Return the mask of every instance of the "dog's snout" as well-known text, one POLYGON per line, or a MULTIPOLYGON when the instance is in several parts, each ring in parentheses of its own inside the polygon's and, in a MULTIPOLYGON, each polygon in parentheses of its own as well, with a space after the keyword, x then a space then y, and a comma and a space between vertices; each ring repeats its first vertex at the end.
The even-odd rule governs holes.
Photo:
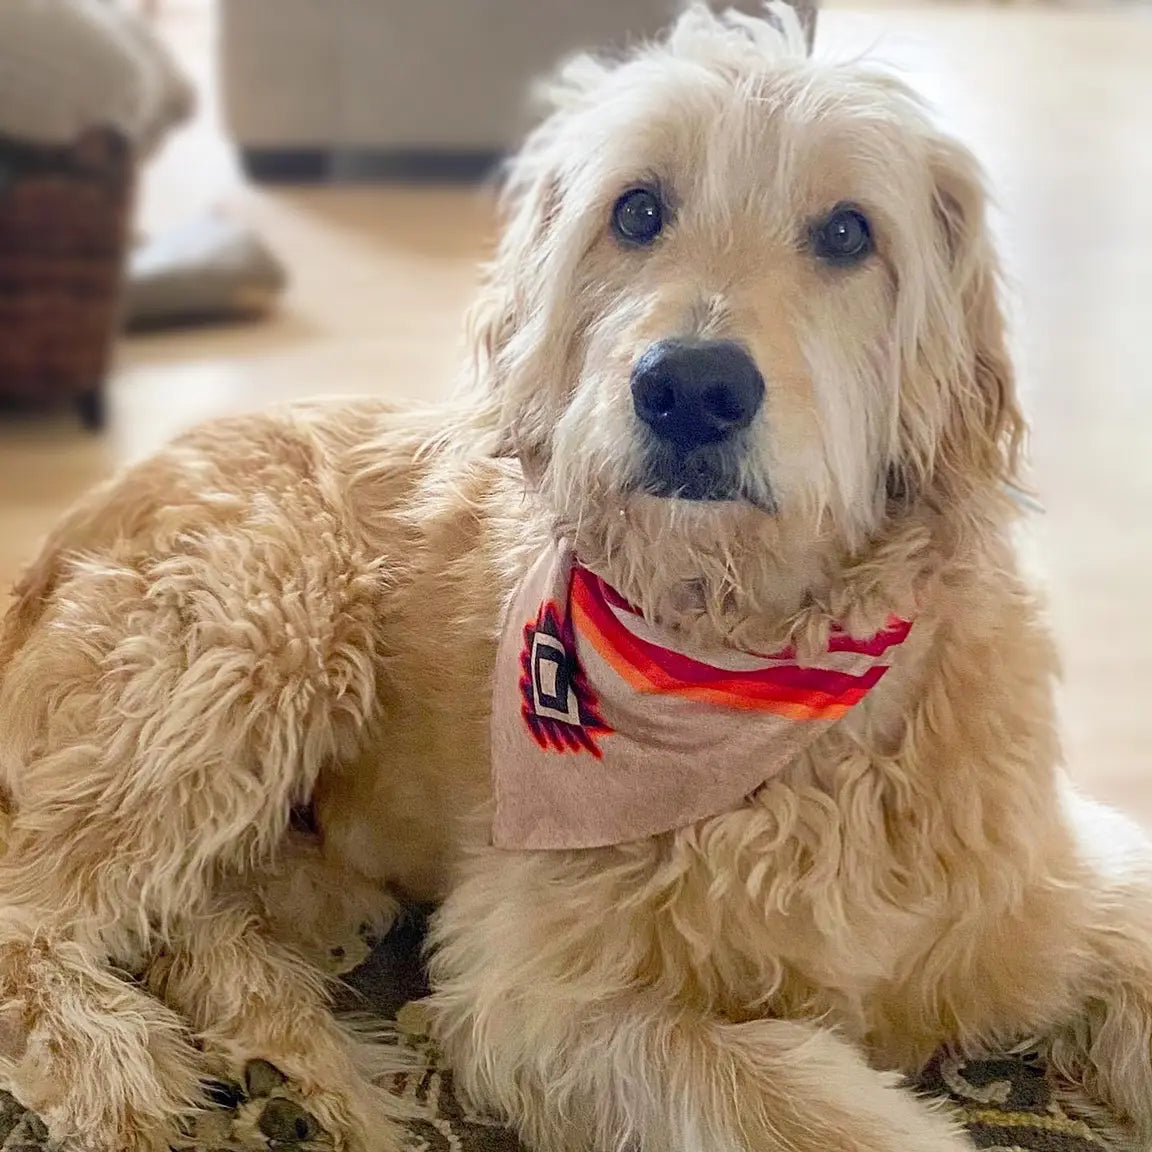
POLYGON ((635 413, 656 435, 682 452, 721 442, 750 425, 764 401, 764 380, 747 351, 734 341, 691 341, 665 340, 652 345, 637 362, 632 377, 632 394, 635 413))

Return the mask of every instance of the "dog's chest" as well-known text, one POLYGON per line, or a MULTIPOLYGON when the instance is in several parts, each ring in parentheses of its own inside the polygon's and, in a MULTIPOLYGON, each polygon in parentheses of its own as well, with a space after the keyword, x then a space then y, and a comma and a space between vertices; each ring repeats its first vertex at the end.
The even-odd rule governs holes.
POLYGON ((933 935, 941 909, 941 898, 917 885, 907 883, 899 852, 890 841, 883 808, 872 803, 855 788, 842 795, 782 779, 765 786, 747 808, 709 822, 696 841, 702 851, 700 884, 722 905, 717 926, 725 939, 717 945, 722 952, 731 943, 753 961, 758 957, 767 964, 759 979, 768 986, 746 990, 753 999, 773 990, 786 1010, 818 996, 820 1004, 807 1006, 850 1015, 875 989, 896 979, 908 956, 933 935))

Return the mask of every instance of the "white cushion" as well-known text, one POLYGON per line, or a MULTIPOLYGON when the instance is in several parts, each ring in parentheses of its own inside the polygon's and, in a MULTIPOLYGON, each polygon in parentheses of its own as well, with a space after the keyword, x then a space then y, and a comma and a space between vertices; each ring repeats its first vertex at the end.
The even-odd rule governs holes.
POLYGON ((194 92, 171 56, 144 21, 107 0, 0 0, 0 134, 43 144, 70 144, 91 127, 113 128, 125 135, 140 156, 150 153, 170 129, 192 113, 194 92))

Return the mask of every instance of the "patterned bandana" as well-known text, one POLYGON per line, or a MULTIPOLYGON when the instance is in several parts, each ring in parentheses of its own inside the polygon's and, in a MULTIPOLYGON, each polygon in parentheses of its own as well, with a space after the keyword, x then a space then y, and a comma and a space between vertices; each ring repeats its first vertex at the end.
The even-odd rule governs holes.
POLYGON ((834 630, 824 656, 803 666, 791 650, 768 656, 727 649, 696 649, 650 624, 595 575, 577 563, 569 546, 548 549, 514 594, 500 641, 493 688, 491 732, 495 802, 493 844, 510 849, 580 849, 624 843, 682 827, 735 808, 866 696, 885 674, 893 654, 910 633, 912 623, 895 619, 872 638, 860 642, 834 630))

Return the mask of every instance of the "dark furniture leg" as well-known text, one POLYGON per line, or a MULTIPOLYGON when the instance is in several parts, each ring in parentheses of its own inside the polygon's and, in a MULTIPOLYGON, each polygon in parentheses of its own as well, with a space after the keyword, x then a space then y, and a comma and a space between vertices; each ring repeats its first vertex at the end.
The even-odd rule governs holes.
POLYGON ((105 428, 107 419, 106 399, 103 387, 98 387, 78 394, 76 398, 76 407, 82 423, 86 429, 96 432, 101 431, 105 428))

